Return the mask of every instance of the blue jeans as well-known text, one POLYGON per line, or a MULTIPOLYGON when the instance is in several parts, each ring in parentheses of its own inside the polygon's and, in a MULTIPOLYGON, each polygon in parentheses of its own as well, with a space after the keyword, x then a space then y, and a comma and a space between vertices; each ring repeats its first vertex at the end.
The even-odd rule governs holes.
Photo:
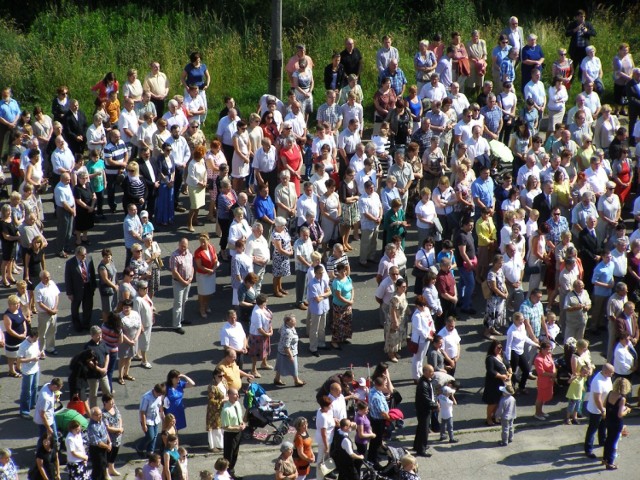
POLYGON ((37 397, 37 392, 39 381, 39 371, 30 375, 23 374, 20 398, 20 414, 29 414, 31 410, 35 408, 37 397))
POLYGON ((473 270, 468 270, 464 268, 459 268, 460 281, 458 287, 462 301, 461 302, 461 308, 466 309, 472 309, 472 299, 474 291, 475 285, 475 278, 473 270))
POLYGON ((113 379, 113 373, 118 363, 117 353, 110 353, 108 362, 107 367, 107 377, 109 385, 111 391, 113 391, 113 387, 112 383, 113 379))
POLYGON ((589 423, 585 437, 584 449, 587 454, 593 453, 595 437, 597 431, 598 439, 598 443, 601 447, 605 444, 607 433, 606 424, 602 415, 589 413, 589 423))
POLYGON ((140 442, 138 445, 138 449, 145 452, 149 454, 155 452, 156 446, 156 442, 158 434, 158 425, 147 425, 147 431, 144 438, 140 442))

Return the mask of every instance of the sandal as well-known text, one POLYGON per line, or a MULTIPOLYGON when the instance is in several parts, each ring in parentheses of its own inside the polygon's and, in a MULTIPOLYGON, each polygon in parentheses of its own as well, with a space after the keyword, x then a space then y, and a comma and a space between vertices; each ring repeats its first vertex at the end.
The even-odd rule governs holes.
POLYGON ((250 374, 255 378, 261 378, 261 374, 256 371, 254 371, 250 374))
POLYGON ((9 373, 9 376, 13 378, 21 378, 22 376, 22 374, 18 372, 13 372, 9 373))
POLYGON ((293 384, 296 386, 294 387, 302 387, 308 383, 306 381, 302 381, 298 383, 293 384))
POLYGON ((273 370, 274 368, 273 366, 267 363, 266 364, 262 364, 260 368, 264 370, 273 370))
POLYGON ((124 375, 124 380, 133 381, 135 381, 135 378, 127 374, 128 375, 124 375))
POLYGON ((280 381, 274 381, 274 385, 279 386, 286 386, 286 384, 284 382, 280 381))
POLYGON ((148 363, 145 363, 141 364, 142 368, 149 369, 153 368, 151 364, 147 362, 148 363))
POLYGON ((125 382, 123 378, 120 378, 117 380, 118 384, 123 385, 125 385, 125 382))

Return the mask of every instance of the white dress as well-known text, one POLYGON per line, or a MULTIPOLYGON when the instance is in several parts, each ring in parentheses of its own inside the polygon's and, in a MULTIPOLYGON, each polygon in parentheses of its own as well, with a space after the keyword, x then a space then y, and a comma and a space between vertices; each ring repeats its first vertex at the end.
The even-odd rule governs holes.
POLYGON ((143 331, 141 333, 138 338, 137 351, 141 351, 145 352, 149 351, 153 321, 153 301, 147 297, 149 296, 141 297, 139 296, 134 299, 133 309, 139 314, 143 331))
MULTIPOLYGON (((245 163, 235 150, 232 158, 231 177, 236 178, 244 178, 248 176, 250 171, 250 163, 245 163)), ((237 133, 233 136, 238 139, 238 144, 242 153, 248 157, 249 153, 249 137, 246 132, 243 134, 237 133)))
MULTIPOLYGON (((324 196, 320 197, 320 202, 325 205, 325 211, 330 215, 332 219, 339 219, 338 214, 338 210, 340 203, 338 194, 335 192, 328 197, 324 196)), ((338 233, 339 222, 335 223, 323 215, 320 220, 320 225, 324 234, 324 241, 332 240, 338 233)))

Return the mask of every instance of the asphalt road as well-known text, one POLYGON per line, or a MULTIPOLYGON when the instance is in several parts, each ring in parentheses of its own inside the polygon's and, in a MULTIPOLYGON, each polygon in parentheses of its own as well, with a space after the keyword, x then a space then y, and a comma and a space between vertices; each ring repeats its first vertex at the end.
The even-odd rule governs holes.
MULTIPOLYGON (((153 335, 149 358, 154 367, 150 370, 143 369, 135 361, 131 373, 137 381, 114 386, 116 401, 124 417, 125 433, 118 464, 137 458, 132 446, 141 436, 137 413, 140 396, 156 383, 164 381, 169 370, 175 368, 190 376, 197 384, 185 394, 187 428, 180 433, 181 444, 188 446, 190 453, 206 453, 207 447, 205 428, 206 390, 214 366, 221 358, 220 348, 216 345, 224 314, 231 306, 231 289, 228 283, 228 263, 218 278, 218 289, 211 302, 213 312, 206 321, 198 316, 195 285, 186 311, 193 321, 183 337, 166 328, 170 322, 172 305, 170 275, 166 270, 162 274, 160 291, 155 301, 159 316, 153 335)), ((491 465, 497 464, 513 470, 513 478, 560 478, 555 475, 542 477, 540 468, 530 469, 532 477, 517 471, 531 458, 531 465, 546 465, 551 468, 567 454, 573 457, 566 462, 579 464, 579 443, 585 427, 568 427, 559 431, 575 433, 569 438, 556 436, 554 428, 530 438, 538 438, 535 460, 516 447, 506 449, 488 450, 497 440, 497 433, 469 433, 483 430, 485 407, 481 399, 487 341, 480 335, 482 319, 479 315, 473 318, 459 317, 458 327, 464 350, 456 373, 462 387, 457 396, 459 404, 454 410, 455 430, 466 431, 472 441, 441 449, 452 451, 451 460, 461 458, 461 464, 446 462, 472 474, 475 457, 492 473, 491 465), (562 443, 550 449, 549 439, 562 443)), ((356 249, 350 254, 357 300, 354 310, 353 343, 338 351, 323 352, 319 358, 312 357, 307 350, 308 340, 302 337, 299 360, 300 375, 308 384, 302 388, 293 388, 291 378, 284 378, 290 385, 283 388, 273 386, 273 372, 263 372, 260 381, 272 398, 285 401, 291 415, 312 418, 316 409, 315 391, 329 375, 353 366, 356 377, 367 376, 368 367, 385 360, 382 329, 378 325, 378 306, 373 297, 376 285, 374 269, 363 271, 357 262, 358 242, 352 242, 356 249)), ((18 417, 19 380, 7 377, 4 362, 0 382, 0 446, 12 448, 17 465, 27 469, 32 463, 37 430, 33 422, 18 417)), ((41 385, 54 376, 68 377, 68 361, 88 339, 87 334, 77 335, 70 327, 68 299, 62 294, 57 341, 60 356, 41 361, 41 385)), ((118 213, 97 224, 89 236, 93 243, 90 248, 95 264, 99 262, 101 249, 107 246, 112 249, 118 270, 123 268, 122 214, 118 213)), ((405 349, 400 363, 391 365, 392 380, 404 398, 401 408, 408 420, 401 434, 407 436, 409 447, 415 425, 413 404, 414 388, 410 373, 410 358, 405 349)), ((187 214, 178 214, 172 230, 157 228, 156 238, 162 249, 166 264, 180 237, 189 237, 192 252, 197 246, 197 233, 189 234, 184 226, 187 214)), ((245 457, 245 453, 262 451, 265 445, 255 441, 242 445, 240 473, 256 479, 269 477, 264 467, 245 457)), ((289 277, 284 286, 291 292, 287 298, 269 298, 270 307, 274 312, 274 328, 279 330, 284 314, 293 310, 293 277, 289 277)), ((535 387, 528 396, 518 398, 520 423, 541 426, 532 418, 535 387)), ((47 267, 63 293, 63 260, 53 256, 54 248, 48 249, 47 267)), ((547 411, 556 422, 563 418, 564 392, 559 392, 547 411)), ((411 232, 406 249, 411 264, 415 250, 415 232, 411 232)), ((601 364, 602 341, 593 341, 592 346, 596 363, 601 364)), ((476 292, 474 306, 481 313, 484 309, 484 301, 479 287, 476 292)), ((49 239, 55 238, 55 222, 49 219, 45 233, 49 239)), ((100 324, 99 299, 96 295, 93 324, 100 324)), ((207 224, 197 230, 213 233, 215 225, 207 224)), ((265 293, 270 293, 271 275, 265 277, 265 293)), ((4 303, 11 292, 2 289, 0 302, 4 303)), ((274 459, 274 447, 268 447, 265 458, 274 459)), ((633 436, 622 443, 638 445, 633 436)), ((197 478, 197 469, 192 469, 191 478, 197 478)), ((567 469, 562 476, 571 475, 571 469, 567 469)), ((45 208, 52 210, 50 201, 45 208)))

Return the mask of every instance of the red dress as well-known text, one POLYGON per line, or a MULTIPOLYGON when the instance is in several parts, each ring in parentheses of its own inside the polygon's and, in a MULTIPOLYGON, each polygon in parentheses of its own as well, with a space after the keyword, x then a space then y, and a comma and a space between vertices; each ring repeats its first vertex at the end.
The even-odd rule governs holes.
POLYGON ((550 355, 544 355, 538 354, 535 358, 534 365, 537 375, 537 401, 544 403, 550 401, 553 397, 554 378, 542 374, 543 372, 548 373, 553 373, 554 367, 553 357, 550 355))
MULTIPOLYGON (((294 144, 290 149, 284 149, 284 148, 280 150, 280 157, 285 160, 287 164, 293 171, 298 172, 300 168, 302 161, 302 156, 301 151, 298 145, 294 144)), ((296 191, 298 198, 301 194, 300 185, 300 178, 291 174, 291 181, 295 184, 296 191)))
POLYGON ((615 192, 618 196, 622 205, 624 205, 627 197, 630 192, 631 188, 630 182, 631 178, 631 164, 628 158, 620 161, 617 165, 617 177, 621 182, 630 184, 626 187, 619 186, 621 185, 616 185, 615 192))

